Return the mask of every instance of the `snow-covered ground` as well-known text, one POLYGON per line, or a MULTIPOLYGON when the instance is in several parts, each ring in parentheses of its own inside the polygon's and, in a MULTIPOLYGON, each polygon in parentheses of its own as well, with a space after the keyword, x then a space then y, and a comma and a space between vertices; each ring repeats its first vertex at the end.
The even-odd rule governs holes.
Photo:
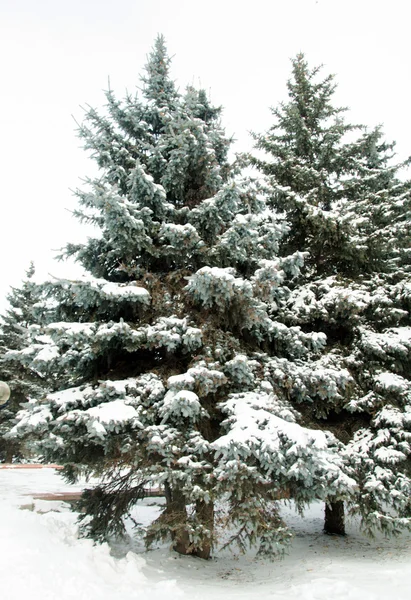
MULTIPOLYGON (((228 600, 232 599, 289 600, 409 600, 411 596, 411 533, 394 540, 377 539, 370 541, 361 535, 354 523, 349 524, 347 537, 343 539, 322 535, 322 509, 320 505, 312 507, 303 520, 290 508, 285 508, 284 513, 295 534, 292 550, 284 559, 272 562, 249 555, 237 557, 228 551, 217 553, 211 561, 179 556, 164 547, 143 554, 138 543, 129 545, 134 551, 121 547, 110 549, 107 545, 93 546, 92 541, 77 538, 76 517, 64 503, 33 499, 31 495, 46 492, 73 491, 73 486, 67 486, 53 469, 35 470, 0 470, 0 595, 2 600, 134 600, 171 600, 185 598, 192 600, 228 600)), ((137 518, 144 524, 156 514, 156 498, 144 500, 137 512, 137 518)))

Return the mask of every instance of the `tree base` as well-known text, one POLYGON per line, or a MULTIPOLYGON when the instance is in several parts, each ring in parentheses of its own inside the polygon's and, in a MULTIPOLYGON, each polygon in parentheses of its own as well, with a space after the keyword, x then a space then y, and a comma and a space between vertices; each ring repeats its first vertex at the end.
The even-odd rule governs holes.
POLYGON ((324 533, 331 535, 345 536, 345 525, 344 502, 339 500, 340 501, 330 502, 326 503, 325 510, 324 533))
POLYGON ((210 532, 210 536, 205 536, 200 547, 196 547, 190 542, 190 538, 186 526, 188 521, 186 507, 185 498, 181 491, 177 489, 173 489, 167 483, 165 486, 165 494, 167 507, 165 513, 167 519, 169 524, 176 523, 172 529, 173 550, 180 554, 195 556, 207 560, 210 558, 212 546, 212 533, 214 525, 214 507, 212 502, 206 503, 202 501, 196 501, 196 515, 199 520, 210 532))

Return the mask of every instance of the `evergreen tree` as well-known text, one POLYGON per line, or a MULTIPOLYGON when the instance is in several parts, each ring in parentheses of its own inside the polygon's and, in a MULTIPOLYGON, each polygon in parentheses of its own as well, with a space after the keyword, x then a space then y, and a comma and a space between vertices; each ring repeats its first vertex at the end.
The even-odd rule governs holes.
POLYGON ((339 178, 340 172, 350 170, 351 162, 351 148, 343 143, 344 136, 357 128, 344 123, 342 115, 346 109, 333 107, 331 101, 335 88, 332 76, 318 82, 318 68, 310 70, 303 55, 299 54, 293 62, 292 78, 288 83, 290 101, 271 110, 276 120, 266 135, 255 135, 257 147, 269 155, 271 160, 253 158, 253 163, 270 178, 271 203, 277 210, 286 212, 290 229, 283 241, 282 253, 304 249, 309 252, 308 263, 316 274, 333 270, 337 264, 341 271, 347 260, 350 269, 354 250, 349 243, 349 229, 334 209, 339 200, 344 197, 339 178))
MULTIPOLYGON (((400 179, 400 172, 409 162, 392 164, 394 145, 385 143, 379 128, 369 131, 362 127, 346 124, 342 117, 343 109, 333 107, 332 100, 335 87, 332 76, 319 81, 319 69, 310 70, 302 54, 293 61, 292 78, 288 85, 290 101, 273 110, 275 121, 267 135, 256 135, 257 148, 266 152, 251 160, 267 177, 270 204, 283 212, 290 227, 280 252, 290 252, 297 248, 306 253, 306 268, 295 282, 286 303, 278 306, 277 318, 287 325, 299 325, 306 332, 321 331, 328 337, 321 363, 348 374, 346 395, 330 394, 329 383, 315 396, 297 374, 291 374, 287 383, 294 404, 312 425, 331 430, 345 446, 344 460, 357 484, 357 493, 347 498, 350 510, 361 515, 364 528, 370 533, 380 528, 390 534, 410 525, 410 397, 409 363, 411 334, 409 282, 411 182, 400 179)), ((343 504, 330 497, 326 514, 326 531, 344 533, 343 504)))
POLYGON ((16 413, 21 409, 21 404, 27 402, 29 397, 34 398, 40 397, 44 390, 44 382, 42 377, 22 362, 20 354, 14 355, 14 351, 21 351, 27 344, 29 335, 28 328, 35 323, 34 306, 40 299, 36 284, 32 280, 35 271, 32 263, 26 274, 26 278, 20 288, 13 288, 7 298, 9 306, 2 318, 0 326, 0 368, 1 378, 8 383, 11 390, 11 396, 6 406, 2 407, 0 414, 0 460, 10 462, 14 459, 21 459, 24 453, 21 443, 15 439, 4 438, 16 422, 16 413))
POLYGON ((314 498, 343 497, 352 492, 353 480, 346 474, 339 453, 342 446, 332 434, 304 426, 304 419, 290 404, 289 372, 310 380, 313 394, 320 394, 325 384, 329 396, 341 397, 350 378, 347 372, 325 367, 316 378, 316 366, 326 336, 283 324, 273 316, 276 305, 285 305, 292 289, 287 284, 298 275, 304 259, 299 251, 277 258, 279 244, 288 227, 272 212, 251 182, 243 180, 226 158, 230 143, 220 126, 220 109, 210 105, 205 93, 191 88, 181 95, 169 77, 169 62, 163 39, 159 37, 147 61, 142 95, 120 101, 108 90, 106 115, 90 108, 79 134, 100 168, 100 178, 88 181, 88 190, 78 191, 78 218, 92 222, 100 232, 84 245, 67 245, 67 250, 89 273, 80 280, 47 282, 44 287, 56 316, 42 331, 33 331, 32 344, 23 351, 39 372, 51 372, 60 387, 40 403, 30 403, 14 431, 16 435, 37 435, 46 458, 65 464, 64 473, 71 481, 83 473, 102 476, 102 484, 83 493, 84 531, 99 540, 124 531, 123 518, 151 484, 164 486, 167 502, 162 514, 147 530, 147 541, 170 535, 176 551, 208 557, 217 537, 214 515, 216 502, 224 500, 218 521, 233 533, 227 543, 257 544, 262 552, 273 553, 291 537, 281 520, 276 500, 285 493, 295 498, 300 509, 314 498))

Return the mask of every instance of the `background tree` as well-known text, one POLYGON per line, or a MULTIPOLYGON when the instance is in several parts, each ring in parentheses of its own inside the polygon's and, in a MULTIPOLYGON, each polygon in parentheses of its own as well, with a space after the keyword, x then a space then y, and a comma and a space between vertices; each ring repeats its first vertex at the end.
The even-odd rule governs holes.
POLYGON ((21 409, 21 404, 27 402, 29 398, 39 398, 45 390, 45 383, 43 378, 35 371, 21 361, 19 353, 17 357, 12 352, 22 350, 28 343, 29 333, 28 328, 36 322, 35 305, 40 299, 38 289, 33 279, 35 269, 32 263, 26 273, 26 277, 20 288, 13 288, 8 297, 9 306, 2 318, 0 325, 0 366, 1 378, 8 383, 11 390, 11 394, 8 404, 0 410, 0 461, 10 462, 14 459, 21 459, 25 453, 20 441, 13 439, 6 439, 2 436, 8 433, 16 421, 16 413, 21 409))
MULTIPOLYGON (((288 229, 249 182, 243 180, 226 158, 230 143, 220 126, 220 109, 211 106, 205 93, 191 88, 181 95, 169 75, 169 61, 162 36, 158 38, 148 59, 141 98, 128 95, 122 103, 108 90, 106 114, 89 109, 79 134, 100 168, 100 177, 89 181, 87 191, 78 191, 78 218, 94 223, 98 233, 84 245, 68 245, 66 254, 74 257, 88 273, 77 281, 60 280, 46 283, 43 288, 55 310, 55 320, 33 335, 32 344, 23 351, 37 370, 51 372, 60 387, 43 401, 29 405, 14 433, 38 436, 45 458, 65 464, 64 474, 72 480, 84 473, 102 476, 102 484, 83 494, 84 529, 97 540, 124 531, 123 519, 151 483, 164 485, 167 502, 163 512, 147 531, 147 541, 171 534, 175 550, 207 558, 216 539, 214 512, 217 500, 225 500, 227 508, 217 520, 233 533, 227 543, 257 544, 262 552, 274 552, 291 537, 280 517, 276 499, 285 492, 293 496, 300 508, 315 498, 350 494, 353 483, 342 467, 339 441, 330 433, 304 427, 301 415, 290 405, 287 384, 279 385, 292 371, 306 377, 314 371, 325 341, 324 335, 279 323, 273 316, 273 305, 286 302, 291 289, 285 284, 296 277, 304 261, 299 251, 276 259, 279 242, 288 229)), ((326 379, 330 396, 343 394, 349 373, 325 368, 311 386, 318 392, 326 379)))
MULTIPOLYGON (((345 109, 333 107, 332 101, 335 88, 332 75, 320 80, 318 68, 310 70, 302 54, 293 61, 292 77, 288 84, 289 102, 272 111, 276 120, 267 135, 255 135, 257 148, 266 153, 251 160, 267 178, 270 205, 284 212, 290 228, 280 251, 287 253, 297 248, 308 253, 305 269, 295 281, 286 305, 279 305, 277 318, 287 325, 300 325, 305 332, 321 331, 328 337, 322 362, 349 374, 348 394, 330 396, 326 385, 319 396, 313 397, 309 387, 302 388, 300 379, 294 376, 286 382, 294 403, 310 423, 331 430, 345 446, 345 462, 357 483, 357 494, 348 498, 351 511, 361 514, 364 528, 370 533, 379 528, 391 533, 410 525, 410 430, 408 416, 410 407, 409 354, 411 337, 409 304, 410 206, 410 182, 400 178, 401 170, 410 163, 392 164, 394 145, 383 142, 380 128, 368 131, 363 127, 346 124, 342 117, 345 109)), ((327 504, 325 529, 331 532, 344 533, 343 504, 330 498, 327 504)))

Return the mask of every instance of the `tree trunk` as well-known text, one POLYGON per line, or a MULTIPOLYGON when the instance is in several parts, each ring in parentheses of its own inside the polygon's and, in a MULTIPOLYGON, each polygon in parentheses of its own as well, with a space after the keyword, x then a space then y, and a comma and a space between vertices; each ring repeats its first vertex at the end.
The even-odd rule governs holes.
POLYGON ((334 501, 328 501, 325 506, 325 510, 324 533, 344 536, 345 534, 344 502, 342 500, 334 501))
POLYGON ((185 499, 182 493, 177 489, 172 489, 167 483, 165 486, 165 493, 168 517, 173 525, 171 531, 173 542, 173 549, 177 552, 184 555, 191 554, 192 552, 189 536, 186 526, 187 520, 187 515, 185 499))
POLYGON ((14 448, 12 447, 8 447, 6 451, 5 460, 6 463, 12 463, 14 454, 14 448))
POLYGON ((190 539, 187 526, 187 522, 186 499, 179 489, 172 488, 167 483, 165 486, 165 494, 167 509, 167 520, 171 525, 171 533, 173 541, 173 549, 177 552, 184 555, 192 555, 204 559, 209 559, 212 547, 212 543, 214 527, 214 506, 212 502, 207 503, 200 501, 196 501, 196 517, 204 527, 209 531, 209 535, 205 536, 201 547, 194 546, 190 539))
POLYGON ((193 554, 205 560, 209 559, 212 547, 212 543, 214 527, 214 506, 212 502, 206 503, 203 501, 196 501, 196 513, 198 520, 210 531, 209 535, 205 536, 201 548, 196 548, 193 550, 193 554))

